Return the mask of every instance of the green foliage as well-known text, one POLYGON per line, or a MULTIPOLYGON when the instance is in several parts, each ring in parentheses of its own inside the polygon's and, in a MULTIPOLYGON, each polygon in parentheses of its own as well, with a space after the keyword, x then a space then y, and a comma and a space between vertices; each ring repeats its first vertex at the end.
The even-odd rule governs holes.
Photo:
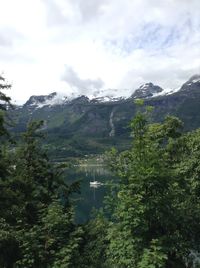
POLYGON ((86 268, 92 268, 96 267, 101 268, 105 268, 109 267, 107 263, 106 256, 107 242, 108 244, 107 237, 106 238, 107 234, 108 223, 104 216, 102 211, 99 211, 84 227, 83 225, 84 231, 84 237, 81 244, 81 248, 80 257, 79 257, 75 267, 86 268))
POLYGON ((17 262, 17 267, 71 267, 76 257, 81 239, 82 233, 82 228, 76 228, 73 222, 73 213, 70 207, 67 211, 63 207, 56 199, 46 208, 42 209, 40 220, 36 226, 36 224, 24 233, 24 229, 19 232, 19 238, 22 250, 24 254, 22 259, 17 262))
POLYGON ((6 110, 6 108, 5 104, 8 104, 6 105, 10 104, 10 99, 11 101, 10 97, 6 96, 5 93, 2 92, 2 90, 9 89, 11 88, 11 84, 7 83, 5 79, 1 74, 0 76, 0 100, 4 102, 3 105, 1 102, 0 107, 0 109, 6 110))
POLYGON ((144 100, 142 99, 136 99, 134 102, 135 104, 139 106, 143 106, 144 104, 144 100))
POLYGON ((8 174, 8 162, 6 158, 5 146, 6 142, 7 141, 9 136, 8 133, 6 126, 5 117, 5 113, 7 109, 8 106, 10 106, 10 98, 5 95, 1 90, 8 89, 11 87, 10 85, 5 82, 5 77, 4 79, 1 75, 0 77, 0 143, 1 141, 0 150, 0 184, 2 179, 3 180, 4 180, 8 174))
POLYGON ((132 120, 131 125, 133 132, 133 144, 130 150, 120 153, 114 150, 110 153, 111 168, 119 175, 119 184, 115 188, 116 195, 110 200, 110 204, 112 213, 107 236, 109 243, 107 254, 110 267, 141 267, 186 267, 185 260, 188 258, 190 249, 194 249, 198 250, 199 246, 198 231, 199 233, 199 210, 200 206, 199 195, 200 191, 198 179, 199 177, 199 136, 196 132, 185 136, 181 133, 182 123, 180 120, 174 117, 167 117, 162 124, 149 124, 148 121, 149 116, 147 111, 142 112, 138 112, 137 116, 132 120), (190 231, 187 226, 191 227, 190 231))
POLYGON ((0 267, 12 267, 13 263, 17 261, 20 257, 19 242, 16 238, 16 233, 14 229, 8 224, 6 222, 2 217, 0 220, 0 267))
POLYGON ((161 268, 165 266, 165 263, 167 259, 167 256, 165 252, 163 252, 163 250, 162 246, 159 245, 159 241, 155 239, 151 241, 150 246, 148 249, 144 249, 143 252, 141 260, 138 264, 138 268, 161 268))
POLYGON ((66 184, 62 177, 62 169, 53 165, 49 160, 45 152, 41 149, 40 140, 43 136, 42 132, 42 122, 33 122, 28 125, 27 131, 23 135, 23 139, 19 149, 16 150, 15 162, 11 165, 12 169, 7 165, 7 170, 11 169, 6 179, 2 180, 2 189, 0 201, 1 219, 0 247, 1 251, 0 260, 1 267, 24 267, 28 268, 35 267, 73 267, 73 263, 76 258, 83 230, 74 224, 74 215, 73 208, 70 201, 70 195, 74 192, 79 190, 79 186, 76 182, 71 185, 66 184))
POLYGON ((50 201, 54 190, 58 187, 57 183, 57 179, 55 169, 52 168, 52 164, 50 163, 46 154, 43 150, 40 149, 40 145, 39 141, 43 136, 39 130, 44 122, 34 122, 30 124, 27 129, 27 132, 23 134, 23 144, 17 152, 17 157, 18 161, 16 163, 15 175, 19 181, 22 181, 29 185, 29 192, 32 191, 32 193, 30 196, 30 201, 33 205, 33 198, 41 201, 48 204, 50 201))

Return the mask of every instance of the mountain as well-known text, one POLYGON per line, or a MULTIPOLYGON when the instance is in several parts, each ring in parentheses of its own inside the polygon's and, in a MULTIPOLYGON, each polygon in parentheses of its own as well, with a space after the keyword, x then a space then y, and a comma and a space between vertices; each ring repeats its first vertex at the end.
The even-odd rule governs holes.
MULTIPOLYGON (((31 109, 35 109, 42 108, 46 106, 50 106, 63 105, 71 103, 99 103, 114 102, 121 101, 127 99, 127 97, 122 96, 118 96, 112 92, 111 94, 108 92, 103 92, 99 91, 89 97, 83 95, 77 96, 65 96, 62 94, 55 92, 52 93, 48 95, 35 96, 31 96, 28 101, 24 104, 24 107, 28 107, 31 109)), ((145 98, 145 99, 153 97, 158 95, 164 91, 162 88, 150 82, 145 84, 141 86, 137 89, 134 92, 129 98, 137 99, 138 98, 145 98)), ((112 88, 111 91, 113 91, 112 88)))
POLYGON ((200 127, 200 111, 199 107, 200 101, 200 75, 196 75, 192 77, 178 89, 174 90, 166 90, 152 83, 148 83, 135 90, 133 94, 128 98, 120 97, 105 96, 90 98, 86 96, 68 97, 55 92, 46 96, 32 96, 22 107, 18 107, 13 111, 9 112, 15 120, 16 124, 12 131, 17 135, 26 130, 26 124, 31 120, 44 120, 44 131, 48 134, 44 145, 55 158, 64 158, 67 156, 77 156, 94 153, 100 153, 113 146, 117 147, 121 150, 127 148, 130 141, 130 134, 129 123, 136 111, 136 107, 133 102, 137 98, 143 98, 146 105, 154 106, 153 116, 153 120, 158 122, 163 119, 166 115, 175 115, 181 118, 184 122, 185 130, 191 130, 200 127))
POLYGON ((24 104, 24 107, 35 108, 41 108, 45 106, 63 105, 69 101, 67 97, 60 95, 55 92, 52 93, 48 95, 35 96, 31 96, 28 101, 24 104))
POLYGON ((163 89, 162 88, 158 86, 153 84, 154 83, 147 83, 141 86, 137 89, 135 91, 132 95, 131 97, 134 98, 145 98, 143 99, 153 97, 157 94, 163 92, 163 89))
POLYGON ((197 91, 198 94, 200 83, 200 75, 196 75, 192 76, 186 83, 184 83, 180 89, 180 92, 185 92, 193 94, 194 93, 197 91))

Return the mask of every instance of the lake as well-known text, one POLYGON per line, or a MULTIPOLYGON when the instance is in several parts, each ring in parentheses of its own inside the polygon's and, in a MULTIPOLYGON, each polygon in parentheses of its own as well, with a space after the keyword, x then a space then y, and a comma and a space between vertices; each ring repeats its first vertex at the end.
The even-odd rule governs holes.
POLYGON ((86 222, 90 218, 91 212, 93 208, 98 209, 103 206, 103 200, 107 190, 106 184, 114 178, 113 174, 107 170, 106 165, 96 164, 84 164, 80 165, 76 165, 71 168, 66 170, 65 175, 65 179, 67 182, 80 181, 80 185, 81 195, 73 195, 74 199, 76 199, 75 204, 76 210, 76 222, 81 223, 86 222), (94 185, 90 185, 90 182, 94 182, 92 181, 97 181, 101 183, 101 185, 94 185), (92 188, 91 186, 96 186, 92 188))

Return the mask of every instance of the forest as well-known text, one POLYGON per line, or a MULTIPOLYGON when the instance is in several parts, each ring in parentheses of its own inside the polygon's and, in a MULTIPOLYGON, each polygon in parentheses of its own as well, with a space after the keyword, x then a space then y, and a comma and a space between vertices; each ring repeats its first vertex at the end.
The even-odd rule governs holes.
POLYGON ((108 183, 108 193, 105 198, 103 207, 99 210, 94 212, 89 220, 81 225, 75 222, 75 205, 72 199, 74 193, 80 193, 79 182, 67 183, 63 178, 63 166, 53 163, 41 145, 44 136, 42 130, 42 121, 29 122, 26 130, 17 142, 9 132, 9 126, 13 123, 7 115, 7 110, 13 107, 10 99, 4 92, 12 86, 5 83, 5 79, 0 76, 0 234, 0 268, 7 268, 173 268, 187 268, 200 267, 200 161, 200 128, 189 132, 183 131, 183 123, 178 117, 168 116, 161 123, 153 123, 151 115, 153 107, 147 105, 141 100, 137 100, 137 112, 130 123, 132 141, 130 148, 124 151, 119 151, 114 148, 106 153, 107 164, 111 171, 116 175, 117 179, 108 183))

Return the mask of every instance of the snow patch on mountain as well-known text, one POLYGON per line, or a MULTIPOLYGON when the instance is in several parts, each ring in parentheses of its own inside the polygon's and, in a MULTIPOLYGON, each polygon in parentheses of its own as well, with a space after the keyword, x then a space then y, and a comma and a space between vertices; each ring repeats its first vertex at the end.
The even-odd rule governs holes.
POLYGON ((35 96, 31 96, 29 100, 25 103, 25 106, 28 106, 37 109, 42 108, 46 106, 52 107, 53 106, 59 105, 63 105, 69 102, 73 99, 76 98, 72 95, 67 97, 64 93, 56 92, 54 92, 48 95, 35 96))
POLYGON ((33 104, 37 106, 37 108, 41 108, 45 106, 50 106, 48 107, 59 105, 63 105, 67 101, 66 97, 58 95, 57 93, 52 99, 47 99, 43 102, 35 102, 37 103, 33 104))
POLYGON ((94 103, 94 102, 98 103, 111 102, 115 102, 125 99, 124 97, 119 97, 109 96, 105 96, 103 97, 99 97, 90 99, 90 101, 94 103))
POLYGON ((126 89, 121 90, 117 89, 106 89, 102 90, 98 90, 93 92, 94 93, 88 96, 91 102, 100 102, 98 103, 107 102, 114 102, 129 98, 130 96, 130 91, 126 89))
POLYGON ((153 96, 151 97, 155 98, 153 97, 165 96, 173 94, 179 91, 180 89, 180 87, 174 89, 168 88, 162 90, 164 91, 153 94, 153 96))
POLYGON ((197 74, 193 76, 188 80, 189 81, 185 83, 188 84, 188 85, 194 83, 200 82, 200 75, 198 74, 197 74))
POLYGON ((200 82, 200 78, 197 78, 192 81, 194 83, 200 82))

